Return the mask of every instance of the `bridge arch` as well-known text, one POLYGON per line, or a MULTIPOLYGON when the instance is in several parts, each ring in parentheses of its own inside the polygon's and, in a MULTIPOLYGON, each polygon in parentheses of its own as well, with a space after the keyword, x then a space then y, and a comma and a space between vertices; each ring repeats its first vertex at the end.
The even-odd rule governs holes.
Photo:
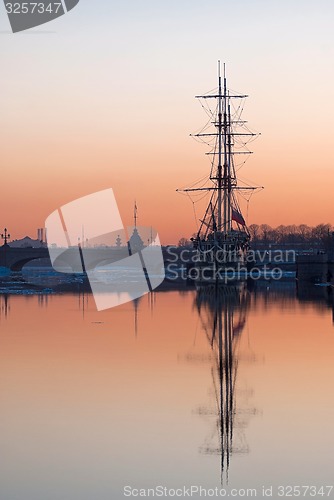
POLYGON ((14 272, 20 272, 27 263, 37 260, 45 259, 45 257, 37 256, 31 256, 20 260, 15 261, 9 265, 9 269, 14 272))

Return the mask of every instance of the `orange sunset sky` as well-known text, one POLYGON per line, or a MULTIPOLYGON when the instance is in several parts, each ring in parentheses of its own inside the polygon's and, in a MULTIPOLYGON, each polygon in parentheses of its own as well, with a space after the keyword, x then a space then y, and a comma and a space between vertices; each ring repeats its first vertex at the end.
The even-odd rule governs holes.
POLYGON ((154 225, 164 243, 173 243, 183 236, 189 237, 196 229, 193 207, 187 198, 177 193, 175 189, 188 185, 208 172, 210 165, 204 153, 208 150, 188 136, 206 123, 206 116, 194 96, 216 88, 217 60, 226 61, 229 88, 249 94, 244 113, 250 127, 263 135, 251 146, 254 153, 240 173, 242 177, 266 188, 254 197, 245 213, 248 224, 305 224, 333 223, 334 152, 332 143, 334 107, 332 95, 334 75, 334 40, 333 27, 334 5, 330 0, 308 1, 244 0, 170 1, 130 1, 115 5, 109 0, 92 1, 82 0, 73 11, 51 23, 25 33, 11 34, 4 7, 0 7, 1 75, 1 232, 6 225, 13 237, 34 236, 51 212, 74 199, 102 189, 113 187, 125 224, 131 224, 134 199, 139 209, 139 225, 154 225))

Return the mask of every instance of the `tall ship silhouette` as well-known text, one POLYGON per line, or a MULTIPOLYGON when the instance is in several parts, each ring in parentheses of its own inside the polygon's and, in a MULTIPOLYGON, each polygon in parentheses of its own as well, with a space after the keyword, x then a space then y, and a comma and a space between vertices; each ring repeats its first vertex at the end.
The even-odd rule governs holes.
POLYGON ((240 200, 244 198, 248 202, 251 196, 261 186, 252 186, 238 178, 237 174, 251 153, 248 146, 259 134, 250 130, 242 117, 244 101, 248 96, 228 90, 225 65, 221 76, 221 65, 219 60, 218 65, 218 88, 208 94, 197 96, 209 119, 205 126, 197 133, 191 136, 211 147, 210 151, 206 153, 211 159, 211 167, 209 176, 196 182, 191 186, 177 191, 190 195, 193 201, 207 195, 207 206, 198 228, 197 234, 191 239, 195 250, 195 265, 189 270, 193 273, 189 277, 200 283, 225 282, 237 279, 244 279, 247 275, 246 267, 248 254, 250 247, 250 234, 244 216, 240 207, 240 200))

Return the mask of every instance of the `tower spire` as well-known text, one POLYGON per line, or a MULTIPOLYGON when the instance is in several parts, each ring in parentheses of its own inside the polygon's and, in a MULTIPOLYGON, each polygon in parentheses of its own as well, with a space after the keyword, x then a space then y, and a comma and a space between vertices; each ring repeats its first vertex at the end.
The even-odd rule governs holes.
POLYGON ((136 201, 135 199, 134 208, 134 225, 136 229, 137 227, 138 211, 136 201))

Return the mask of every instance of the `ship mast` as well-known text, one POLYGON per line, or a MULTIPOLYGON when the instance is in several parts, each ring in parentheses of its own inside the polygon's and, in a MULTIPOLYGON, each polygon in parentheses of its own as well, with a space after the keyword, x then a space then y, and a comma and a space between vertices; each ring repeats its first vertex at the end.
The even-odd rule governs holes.
POLYGON ((231 183, 230 179, 231 175, 231 163, 230 158, 231 154, 230 119, 230 112, 229 97, 227 91, 227 84, 225 62, 224 65, 224 80, 223 95, 222 90, 221 65, 219 60, 218 62, 218 122, 216 125, 218 129, 218 165, 217 170, 218 208, 218 231, 222 231, 226 234, 231 228, 231 219, 230 214, 231 198, 231 183), (223 218, 222 215, 222 197, 224 193, 224 200, 223 218), (224 155, 224 173, 222 176, 222 159, 224 155))
POLYGON ((212 93, 195 97, 202 100, 212 99, 217 100, 216 116, 212 111, 213 119, 212 123, 215 127, 215 131, 208 133, 204 130, 201 132, 193 135, 193 137, 200 138, 204 138, 204 142, 209 138, 216 138, 215 149, 207 154, 213 155, 212 168, 215 163, 214 172, 210 175, 210 179, 215 185, 211 187, 198 187, 176 190, 181 192, 214 191, 203 220, 201 220, 201 228, 205 226, 213 231, 216 242, 220 233, 225 237, 232 230, 233 208, 237 209, 233 191, 256 190, 260 187, 242 186, 238 186, 236 176, 233 158, 235 154, 250 154, 250 150, 242 151, 234 151, 234 136, 244 137, 248 136, 252 137, 258 135, 247 130, 239 132, 234 131, 234 125, 243 125, 247 122, 241 121, 238 116, 236 119, 232 118, 230 102, 232 98, 237 99, 242 99, 248 97, 247 95, 239 95, 231 94, 227 89, 227 83, 225 62, 223 68, 223 78, 221 74, 221 62, 218 60, 218 91, 211 94, 212 93))
MULTIPOLYGON (((227 140, 226 150, 227 162, 227 175, 225 191, 226 195, 226 205, 225 210, 226 218, 224 228, 226 232, 230 231, 232 227, 232 208, 231 210, 232 202, 232 172, 234 180, 235 176, 233 160, 232 146, 231 135, 232 131, 231 126, 231 108, 230 103, 228 98, 227 105, 227 124, 228 130, 226 134, 227 140)), ((225 80, 225 86, 226 84, 226 78, 225 80)))
MULTIPOLYGON (((222 134, 223 130, 222 117, 223 98, 222 93, 221 74, 220 61, 218 61, 218 77, 219 83, 218 96, 218 139, 218 166, 217 170, 218 190, 218 208, 217 227, 218 231, 221 231, 222 223, 222 215, 221 211, 222 205, 222 134)), ((224 65, 224 96, 225 94, 226 85, 225 72, 225 63, 224 65)), ((225 103, 224 101, 224 133, 225 131, 225 103)), ((224 172, 225 170, 226 160, 226 156, 224 153, 224 172)), ((224 142, 225 140, 225 132, 224 134, 224 142)))
POLYGON ((230 132, 229 128, 230 124, 227 117, 227 109, 229 105, 228 102, 227 87, 225 65, 224 63, 224 224, 222 229, 226 234, 229 230, 231 225, 230 214, 230 174, 230 151, 228 151, 228 144, 230 144, 230 132))

